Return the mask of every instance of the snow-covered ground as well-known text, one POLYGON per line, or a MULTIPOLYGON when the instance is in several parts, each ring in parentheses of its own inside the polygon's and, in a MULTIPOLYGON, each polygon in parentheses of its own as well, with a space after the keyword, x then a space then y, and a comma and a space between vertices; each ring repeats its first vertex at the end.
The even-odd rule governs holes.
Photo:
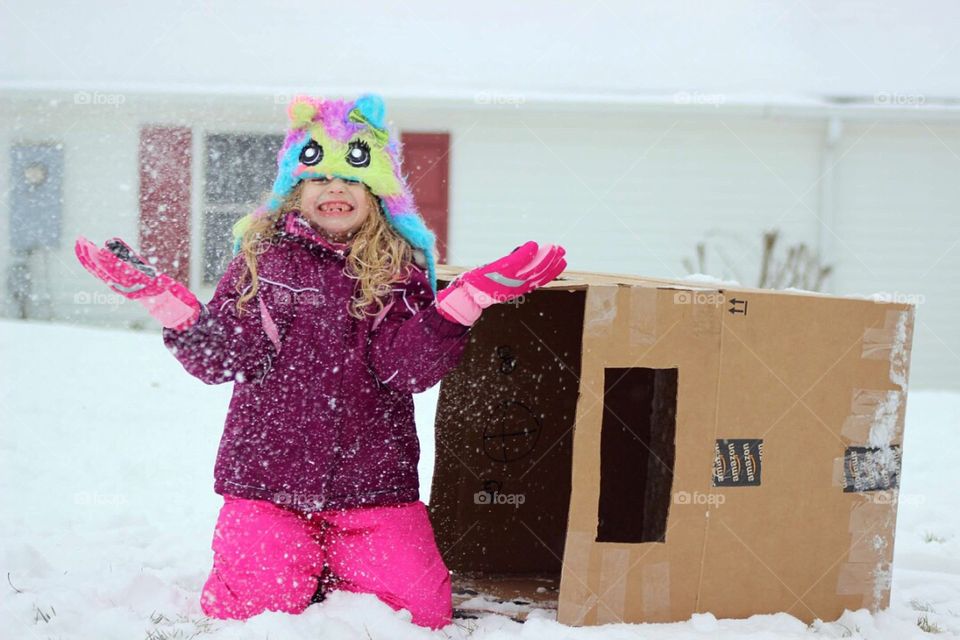
MULTIPOLYGON (((528 639, 711 638, 862 638, 892 640, 929 636, 917 624, 922 619, 942 637, 960 637, 960 467, 954 458, 960 449, 960 394, 913 390, 909 396, 891 608, 879 614, 848 612, 839 621, 809 626, 785 614, 722 621, 704 613, 682 623, 569 628, 536 611, 524 625, 497 615, 459 621, 436 633, 411 625, 407 612, 396 612, 370 595, 337 593, 299 616, 268 612, 245 622, 210 620, 201 614, 197 595, 212 562, 211 537, 221 498, 212 492, 212 469, 231 387, 209 387, 190 377, 166 351, 158 333, 112 330, 0 320, 0 572, 0 638, 312 638, 524 638, 528 639)), ((435 390, 416 397, 419 424, 432 425, 435 390)), ((421 468, 422 485, 428 488, 433 438, 422 429, 424 458, 421 468)))

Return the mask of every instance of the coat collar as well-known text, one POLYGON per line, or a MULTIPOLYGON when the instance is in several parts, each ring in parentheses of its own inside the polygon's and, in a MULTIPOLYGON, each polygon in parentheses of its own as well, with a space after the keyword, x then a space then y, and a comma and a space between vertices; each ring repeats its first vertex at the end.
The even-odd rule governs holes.
POLYGON ((299 211, 295 210, 285 214, 283 225, 283 230, 286 234, 303 239, 312 246, 321 246, 336 253, 341 256, 345 256, 349 251, 350 243, 342 243, 333 241, 326 238, 314 230, 307 221, 301 216, 299 211))

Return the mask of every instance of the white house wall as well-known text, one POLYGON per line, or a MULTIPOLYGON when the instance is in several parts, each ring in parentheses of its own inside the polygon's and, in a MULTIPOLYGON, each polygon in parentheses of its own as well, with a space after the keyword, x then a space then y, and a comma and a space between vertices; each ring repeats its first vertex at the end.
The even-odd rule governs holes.
POLYGON ((469 265, 490 260, 490 250, 509 249, 532 237, 565 244, 580 269, 681 277, 685 274, 682 259, 693 256, 695 244, 714 232, 721 233, 735 270, 723 269, 715 255, 712 264, 717 276, 742 278, 752 284, 759 269, 760 230, 773 221, 793 239, 811 242, 816 239, 816 220, 792 205, 798 195, 811 209, 816 207, 817 190, 806 191, 817 175, 818 126, 814 123, 761 121, 734 117, 716 118, 637 115, 537 115, 518 111, 458 119, 452 150, 452 185, 451 254, 455 260, 469 265))

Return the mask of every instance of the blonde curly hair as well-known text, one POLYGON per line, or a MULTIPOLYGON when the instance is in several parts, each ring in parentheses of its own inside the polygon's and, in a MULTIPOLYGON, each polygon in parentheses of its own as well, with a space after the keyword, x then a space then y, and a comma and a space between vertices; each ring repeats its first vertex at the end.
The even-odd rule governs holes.
MULTIPOLYGON (((348 308, 350 315, 358 319, 379 313, 383 308, 394 283, 406 280, 413 261, 413 247, 387 223, 378 198, 365 188, 370 214, 351 239, 344 272, 347 276, 357 280, 357 291, 348 308)), ((299 182, 286 198, 277 212, 254 221, 241 236, 241 250, 247 268, 241 274, 236 285, 236 291, 241 294, 236 304, 238 314, 243 314, 245 303, 257 294, 259 288, 258 257, 276 243, 282 220, 288 212, 299 210, 303 182, 299 182), (251 287, 245 292, 248 275, 251 281, 251 287)))

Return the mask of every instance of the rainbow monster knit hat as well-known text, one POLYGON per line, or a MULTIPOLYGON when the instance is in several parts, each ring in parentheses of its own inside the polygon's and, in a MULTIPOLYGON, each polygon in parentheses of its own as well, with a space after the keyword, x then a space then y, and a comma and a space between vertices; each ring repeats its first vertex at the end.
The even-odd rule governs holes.
POLYGON ((282 147, 278 153, 278 172, 269 199, 256 210, 238 221, 233 227, 234 255, 239 252, 241 236, 255 219, 273 214, 301 180, 328 175, 355 182, 363 182, 378 199, 388 224, 413 247, 415 256, 422 254, 432 289, 437 292, 435 265, 435 235, 426 225, 415 205, 411 191, 401 171, 401 143, 387 131, 384 122, 385 106, 381 96, 367 93, 354 101, 334 100, 297 95, 288 106, 290 125, 282 147))

